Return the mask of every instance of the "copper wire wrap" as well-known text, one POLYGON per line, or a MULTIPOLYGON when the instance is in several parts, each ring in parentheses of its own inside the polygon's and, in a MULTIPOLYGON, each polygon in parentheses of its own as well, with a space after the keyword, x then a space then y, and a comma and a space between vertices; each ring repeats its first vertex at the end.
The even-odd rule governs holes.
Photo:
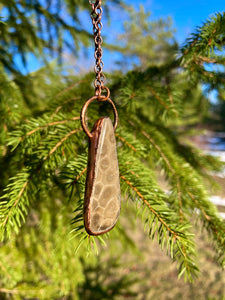
MULTIPOLYGON (((88 106, 94 101, 97 100, 99 100, 99 96, 96 95, 87 100, 82 108, 80 118, 82 127, 84 131, 90 139, 92 136, 92 135, 87 126, 86 127, 85 117, 88 106)), ((106 99, 108 100, 104 100, 107 97, 103 96, 100 96, 100 102, 101 101, 108 101, 111 105, 113 109, 114 119, 113 126, 115 131, 117 126, 118 120, 118 114, 115 105, 111 99, 109 98, 106 99), (103 100, 101 100, 102 97, 103 100)))
POLYGON ((103 101, 105 101, 109 98, 105 97, 107 98, 101 98, 102 89, 103 91, 106 87, 104 85, 105 81, 105 77, 103 73, 103 70, 104 64, 102 60, 102 55, 103 51, 101 45, 102 47, 103 38, 102 40, 101 31, 103 26, 101 20, 103 11, 101 5, 102 0, 98 0, 94 1, 89 0, 92 9, 91 16, 93 27, 93 31, 95 47, 95 51, 94 56, 96 61, 95 64, 94 70, 96 74, 96 77, 94 82, 95 90, 95 95, 98 96, 98 100, 103 101))

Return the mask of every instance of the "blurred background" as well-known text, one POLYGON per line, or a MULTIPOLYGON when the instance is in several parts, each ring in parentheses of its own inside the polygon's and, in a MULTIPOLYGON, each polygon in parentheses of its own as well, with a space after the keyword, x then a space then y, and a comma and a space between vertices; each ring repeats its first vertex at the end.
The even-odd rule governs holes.
MULTIPOLYGON (((160 248, 156 240, 149 240, 143 224, 136 216, 136 210, 125 204, 120 228, 126 228, 126 234, 123 230, 114 233, 113 242, 108 238, 106 247, 99 245, 99 256, 78 255, 78 259, 64 263, 67 259, 77 255, 68 245, 68 252, 59 252, 71 242, 66 241, 64 246, 52 244, 50 230, 46 235, 49 239, 45 245, 47 258, 43 261, 33 262, 31 257, 38 254, 31 249, 30 240, 38 242, 33 232, 23 238, 23 243, 29 245, 25 251, 9 252, 18 246, 15 235, 11 244, 7 246, 2 242, 0 252, 0 299, 119 299, 172 299, 196 299, 221 300, 225 299, 225 274, 214 258, 215 254, 205 229, 198 230, 198 225, 194 230, 198 247, 200 276, 191 283, 177 278, 177 266, 160 248), (35 279, 35 263, 40 269, 39 279, 35 279), (50 264, 57 256, 61 257, 57 265, 50 264), (27 275, 23 278, 21 266, 26 266, 27 275), (4 260, 13 264, 5 265, 4 260), (129 223, 125 218, 129 215, 129 223), (77 269, 70 268, 73 264, 77 269)), ((57 84, 60 76, 59 89, 63 88, 64 82, 71 84, 81 76, 93 79, 89 74, 94 68, 94 46, 92 38, 92 26, 88 1, 32 1, 18 0, 6 1, 0 0, 0 37, 1 88, 1 145, 2 179, 0 186, 2 195, 9 177, 14 176, 13 165, 18 164, 18 160, 8 165, 12 157, 7 153, 6 138, 8 128, 13 128, 21 122, 20 103, 14 100, 23 98, 24 120, 28 116, 35 118, 40 116, 42 111, 50 109, 45 105, 54 94, 50 87, 57 84), (12 119, 7 121, 6 114, 12 119)), ((220 0, 180 1, 118 1, 103 1, 104 8, 103 23, 103 52, 104 70, 109 85, 116 77, 120 78, 131 71, 144 72, 148 69, 166 66, 180 57, 189 41, 194 39, 194 34, 212 18, 224 13, 224 1, 220 0)), ((195 146, 205 153, 219 158, 225 162, 225 114, 224 39, 220 49, 216 49, 213 55, 217 56, 219 63, 215 63, 215 58, 205 57, 196 63, 201 69, 202 79, 191 89, 182 70, 178 68, 176 75, 178 79, 177 84, 173 81, 174 99, 181 97, 186 100, 180 105, 178 111, 182 111, 182 118, 168 120, 172 128, 178 128, 178 135, 182 132, 181 142, 195 146), (216 79, 209 78, 215 75, 216 79)), ((210 174, 216 182, 212 187, 209 183, 210 201, 217 206, 220 216, 225 220, 225 169, 218 171, 213 169, 210 174)), ((158 171, 159 184, 166 192, 169 188, 164 175, 158 171)), ((35 226, 39 215, 34 213, 27 226, 35 226)), ((56 222, 60 229, 53 234, 58 237, 65 228, 56 222)), ((191 84, 196 79, 189 77, 191 84)), ((46 213, 45 223, 49 222, 46 213)), ((167 104, 161 102, 166 110, 167 104)), ((152 90, 151 93, 160 99, 152 90)))

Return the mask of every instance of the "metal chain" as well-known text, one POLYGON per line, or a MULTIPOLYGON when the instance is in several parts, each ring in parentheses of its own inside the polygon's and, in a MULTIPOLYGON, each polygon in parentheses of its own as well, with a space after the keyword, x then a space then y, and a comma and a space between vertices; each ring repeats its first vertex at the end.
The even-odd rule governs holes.
MULTIPOLYGON (((94 70, 96 74, 96 78, 94 82, 95 90, 95 95, 102 99, 102 98, 101 94, 102 90, 107 89, 104 85, 105 81, 105 77, 103 73, 103 70, 104 64, 102 60, 102 53, 103 53, 101 45, 102 45, 103 40, 101 36, 101 31, 103 26, 101 20, 103 9, 102 11, 101 2, 103 1, 99 0, 93 1, 89 0, 92 9, 91 16, 92 21, 93 25, 93 31, 95 46, 95 51, 94 56, 96 60, 94 70)), ((103 99, 106 100, 108 99, 103 99)))

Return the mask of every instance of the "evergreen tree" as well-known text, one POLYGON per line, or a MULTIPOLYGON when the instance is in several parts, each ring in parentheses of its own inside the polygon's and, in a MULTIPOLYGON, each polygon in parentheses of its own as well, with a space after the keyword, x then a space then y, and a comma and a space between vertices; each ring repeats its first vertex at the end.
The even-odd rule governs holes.
MULTIPOLYGON (((36 72, 25 76, 20 74, 10 57, 14 42, 13 37, 3 45, 7 53, 5 62, 2 50, 1 101, 1 172, 0 233, 1 239, 0 262, 0 295, 2 299, 93 299, 93 291, 98 299, 113 299, 126 293, 132 295, 129 289, 133 281, 127 275, 114 285, 106 282, 101 276, 95 280, 88 277, 87 266, 91 265, 97 274, 101 274, 104 262, 99 264, 96 252, 101 252, 100 259, 105 252, 113 257, 135 246, 127 230, 128 225, 133 223, 134 212, 143 222, 145 230, 151 239, 156 239, 164 252, 168 254, 177 264, 180 275, 191 281, 198 272, 195 242, 193 232, 193 219, 199 219, 198 227, 205 227, 213 240, 220 265, 225 266, 225 224, 218 214, 216 207, 210 202, 206 186, 211 180, 210 171, 220 171, 224 167, 223 163, 189 145, 185 138, 186 126, 190 124, 190 114, 183 110, 191 102, 193 111, 199 112, 200 105, 193 105, 203 98, 200 87, 204 82, 213 87, 225 85, 223 73, 208 70, 207 63, 224 65, 224 57, 222 52, 224 45, 225 14, 217 14, 200 27, 183 46, 177 56, 154 65, 152 60, 148 67, 130 71, 125 74, 120 73, 108 74, 111 97, 115 102, 119 113, 119 125, 116 133, 122 194, 122 211, 119 222, 110 233, 99 237, 91 237, 85 232, 83 224, 83 203, 87 158, 87 139, 81 128, 79 117, 80 110, 85 101, 93 95, 93 73, 82 76, 65 76, 58 70, 52 71, 48 67, 44 67, 36 72), (158 184, 159 170, 166 180, 169 188, 165 190, 158 184), (24 90, 20 82, 26 82, 29 89, 24 90), (88 287, 89 295, 84 291, 88 287)), ((23 4, 30 4, 29 9, 19 23, 26 27, 29 20, 29 13, 46 18, 53 27, 52 17, 58 18, 50 8, 46 10, 36 10, 37 1, 23 1, 19 4, 15 1, 6 2, 12 18, 17 10, 23 9, 23 4), (48 15, 49 10, 53 17, 48 15)), ((89 126, 101 115, 112 116, 110 108, 105 102, 100 105, 95 103, 88 108, 89 126)), ((67 13, 72 17, 76 15, 76 1, 62 1, 63 6, 71 8, 67 13)), ((30 32, 23 31, 18 38, 18 45, 25 47, 24 38, 31 41, 30 32)), ((39 41, 40 28, 44 25, 37 20, 34 41, 39 41)), ((55 30, 67 28, 66 20, 62 19, 53 30, 53 39, 55 30)), ((51 35, 46 35, 42 40, 41 50, 44 54, 44 45, 51 35)), ((62 35, 54 40, 54 45, 62 45, 62 35)), ((107 275, 110 276, 110 268, 117 263, 111 261, 107 275)), ((8 26, 8 33, 11 25, 7 21, 0 26, 8 26)), ((34 42, 31 49, 38 49, 38 43, 34 42)), ((79 5, 87 6, 86 1, 79 1, 79 5)), ((23 56, 23 52, 19 47, 15 50, 23 56)), ((48 1, 50 7, 55 8, 55 3, 48 1)), ((80 42, 78 34, 74 37, 80 42)), ((26 53, 33 50, 26 48, 26 53)), ((9 38, 3 35, 2 40, 9 38)))
POLYGON ((177 53, 178 46, 174 37, 174 31, 172 27, 172 22, 171 18, 154 20, 152 21, 150 12, 146 13, 144 8, 141 4, 138 12, 131 7, 128 11, 129 15, 129 19, 124 22, 124 33, 119 35, 118 38, 119 46, 122 42, 122 47, 119 48, 124 57, 122 63, 124 68, 128 62, 130 66, 132 61, 135 68, 144 69, 151 66, 159 66, 172 61, 177 53))

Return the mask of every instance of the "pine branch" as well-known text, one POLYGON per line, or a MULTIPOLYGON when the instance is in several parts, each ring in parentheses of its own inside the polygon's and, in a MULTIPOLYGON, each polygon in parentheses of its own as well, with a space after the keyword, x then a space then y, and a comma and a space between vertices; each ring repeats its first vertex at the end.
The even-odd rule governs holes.
MULTIPOLYGON (((33 168, 29 169, 25 169, 15 177, 11 179, 13 183, 9 183, 5 190, 5 193, 2 199, 8 199, 0 202, 1 222, 2 235, 2 239, 4 239, 5 232, 7 238, 10 236, 12 227, 17 233, 19 228, 21 225, 21 219, 24 223, 25 219, 25 215, 27 215, 27 210, 30 205, 31 200, 33 199, 38 191, 38 186, 31 181, 37 181, 39 176, 40 170, 43 170, 43 166, 47 160, 51 170, 55 165, 49 161, 49 159, 54 160, 53 154, 73 135, 82 130, 79 128, 69 132, 63 137, 51 148, 52 143, 55 143, 51 135, 51 143, 49 143, 48 136, 46 143, 51 150, 47 150, 47 154, 40 157, 41 159, 36 161, 36 163, 33 162, 33 168), (27 190, 29 186, 29 190, 27 190)), ((39 150, 43 155, 43 143, 36 151, 37 155, 39 150)), ((36 133, 33 130, 32 133, 36 133)), ((60 125, 63 123, 59 123, 60 125)), ((58 133, 57 138, 58 140, 58 133)))
POLYGON ((191 277, 196 275, 197 268, 192 257, 195 256, 194 244, 191 240, 191 234, 188 230, 190 226, 187 222, 184 221, 180 222, 180 216, 166 204, 166 200, 167 196, 161 191, 154 181, 150 180, 149 174, 149 170, 142 165, 142 170, 140 173, 140 162, 130 157, 128 161, 130 163, 120 163, 120 167, 121 177, 127 185, 131 188, 130 197, 136 201, 137 201, 137 196, 144 204, 140 207, 143 211, 142 216, 145 227, 148 226, 149 230, 149 235, 152 239, 156 236, 158 241, 162 248, 166 247, 166 252, 170 254, 178 263, 180 267, 179 273, 182 274, 185 267, 185 278, 191 280, 191 277), (132 165, 132 171, 126 167, 132 165), (146 206, 149 210, 149 214, 145 209, 146 206))
POLYGON ((205 227, 209 230, 210 230, 218 249, 219 249, 218 253, 220 265, 224 268, 225 266, 225 255, 224 251, 225 243, 225 226, 224 221, 220 218, 216 212, 212 213, 214 209, 207 200, 200 200, 196 197, 190 192, 188 190, 188 194, 193 202, 194 202, 197 208, 199 209, 201 218, 205 227))
MULTIPOLYGON (((207 199, 209 197, 205 191, 205 188, 197 174, 194 176, 195 170, 190 171, 194 180, 190 180, 186 181, 184 177, 182 179, 182 183, 181 183, 179 174, 177 174, 177 166, 175 166, 175 170, 172 166, 169 160, 162 151, 159 147, 154 141, 146 132, 142 132, 158 151, 165 162, 171 173, 173 178, 177 183, 177 189, 178 193, 177 193, 179 201, 180 209, 180 213, 183 217, 183 210, 187 204, 187 200, 185 196, 187 193, 191 197, 191 201, 187 206, 192 206, 192 210, 196 207, 200 209, 204 224, 206 228, 212 227, 212 233, 217 244, 219 249, 223 249, 225 245, 224 242, 224 235, 225 229, 224 225, 218 217, 216 209, 212 203, 211 205, 207 199), (182 203, 182 199, 186 199, 184 203, 182 203), (193 193, 198 196, 194 197, 193 193), (195 205, 192 204, 194 200, 195 205), (197 181, 199 183, 196 185, 197 181), (208 212, 210 215, 209 217, 208 212)), ((220 255, 221 263, 223 266, 224 262, 224 256, 220 255)), ((185 214, 187 211, 185 208, 185 214)))
MULTIPOLYGON (((48 127, 57 125, 62 124, 64 124, 70 121, 77 120, 81 119, 79 118, 81 117, 75 117, 69 120, 65 120, 57 121, 49 123, 45 124, 47 125, 37 127, 37 128, 30 131, 26 133, 26 136, 28 136, 34 133, 39 130, 46 129, 48 127)), ((23 140, 25 137, 24 136, 20 139, 23 140)))
MULTIPOLYGON (((147 204, 147 206, 150 210, 158 219, 166 228, 169 232, 173 235, 174 239, 180 239, 178 235, 171 229, 159 215, 151 206, 148 202, 135 186, 133 186, 131 182, 122 175, 119 176, 135 191, 135 192, 143 201, 146 206, 147 204)), ((130 172, 137 177, 140 177, 132 171, 130 172)))
MULTIPOLYGON (((29 142, 29 146, 33 146, 34 144, 37 148, 37 146, 41 138, 42 139, 45 133, 46 135, 52 127, 57 128, 62 128, 61 124, 67 124, 68 122, 68 126, 69 128, 69 124, 71 121, 71 126, 73 121, 79 121, 80 117, 72 117, 68 119, 67 120, 65 114, 60 113, 53 118, 47 114, 46 114, 38 118, 32 118, 26 121, 26 123, 21 124, 11 133, 10 134, 8 140, 8 146, 12 146, 12 151, 14 151, 26 138, 26 143, 23 143, 23 147, 27 142, 29 142)), ((70 113, 73 114, 73 112, 70 113)))
POLYGON ((168 106, 157 94, 151 87, 147 86, 147 88, 155 97, 166 110, 169 110, 169 107, 168 106))
POLYGON ((224 83, 224 77, 222 72, 213 72, 205 68, 204 64, 208 65, 209 64, 216 64, 222 67, 224 64, 224 55, 220 56, 215 53, 221 51, 225 44, 224 30, 225 18, 225 12, 221 13, 217 13, 209 19, 200 27, 198 27, 195 33, 193 33, 191 37, 187 39, 185 44, 181 49, 182 54, 178 62, 183 66, 184 66, 190 76, 196 81, 198 76, 204 80, 205 80, 214 87, 215 81, 218 84, 224 83))
POLYGON ((67 135, 60 140, 50 151, 47 156, 46 155, 43 159, 44 161, 48 159, 63 143, 72 135, 76 134, 77 132, 82 130, 82 128, 77 128, 79 129, 76 129, 68 133, 67 134, 67 135))
POLYGON ((18 229, 21 225, 21 220, 25 221, 25 215, 27 215, 27 209, 29 206, 31 201, 37 192, 35 186, 31 184, 29 184, 29 188, 30 196, 28 196, 28 184, 31 180, 31 178, 28 170, 25 169, 24 171, 20 173, 12 179, 5 190, 5 193, 3 197, 1 197, 0 208, 0 222, 1 236, 1 240, 10 237, 11 229, 18 233, 18 229))

